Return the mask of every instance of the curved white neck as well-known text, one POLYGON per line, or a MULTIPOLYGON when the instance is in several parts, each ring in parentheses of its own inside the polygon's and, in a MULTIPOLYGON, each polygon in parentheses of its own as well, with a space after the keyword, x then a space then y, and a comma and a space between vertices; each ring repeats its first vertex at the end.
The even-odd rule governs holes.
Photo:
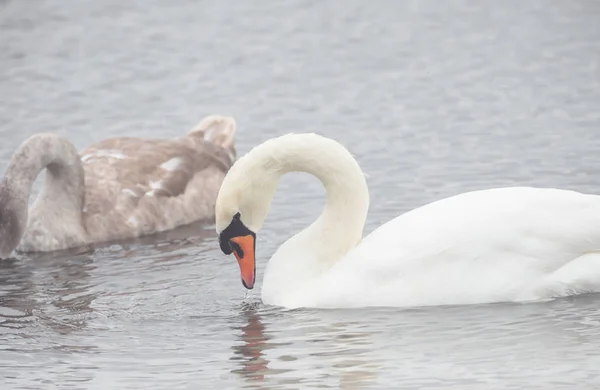
POLYGON ((305 243, 315 250, 314 255, 318 256, 321 265, 331 265, 357 245, 361 240, 369 206, 369 196, 368 189, 364 175, 356 161, 348 151, 341 145, 328 139, 319 137, 305 143, 300 141, 282 145, 279 149, 278 153, 287 153, 286 163, 279 169, 281 175, 290 172, 305 172, 316 176, 322 183, 326 191, 326 201, 323 211, 317 220, 302 232, 302 236, 311 241, 305 243))
POLYGON ((298 283, 300 279, 308 279, 327 270, 350 250, 354 248, 361 240, 369 205, 368 187, 363 173, 358 164, 346 148, 332 140, 315 134, 289 134, 263 143, 241 158, 233 169, 231 180, 243 183, 244 192, 249 193, 253 203, 247 207, 242 206, 242 220, 248 227, 256 232, 261 226, 270 204, 280 177, 289 172, 305 172, 316 176, 322 183, 326 191, 326 202, 323 212, 315 222, 283 244, 269 262, 264 280, 263 289, 268 288, 266 279, 277 280, 277 284, 285 288, 287 281, 298 283), (243 215, 246 209, 251 215, 243 215))

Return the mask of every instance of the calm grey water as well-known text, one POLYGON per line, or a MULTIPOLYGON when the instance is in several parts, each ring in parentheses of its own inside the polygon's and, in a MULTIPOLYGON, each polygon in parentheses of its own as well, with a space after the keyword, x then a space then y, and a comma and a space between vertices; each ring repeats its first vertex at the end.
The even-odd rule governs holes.
MULTIPOLYGON (((590 1, 345 1, 119 1, 4 0, 0 2, 0 165, 3 172, 11 153, 25 137, 41 130, 65 133, 79 148, 112 135, 170 137, 180 135, 205 115, 215 113, 234 115, 239 123, 237 142, 240 153, 271 137, 289 132, 316 131, 343 142, 356 156, 368 176, 372 202, 366 233, 400 213, 442 197, 473 189, 516 184, 561 187, 600 193, 600 1, 590 1)), ((506 304, 404 309, 286 311, 262 305, 257 290, 247 296, 239 280, 237 263, 219 252, 213 226, 193 226, 170 234, 97 248, 94 252, 20 257, 0 263, 0 376, 2 389, 294 389, 298 388, 507 389, 591 389, 600 387, 600 297, 591 295, 534 304, 506 304)), ((291 175, 283 180, 258 243, 259 281, 266 262, 277 246, 319 215, 324 193, 315 179, 302 175, 291 175)))

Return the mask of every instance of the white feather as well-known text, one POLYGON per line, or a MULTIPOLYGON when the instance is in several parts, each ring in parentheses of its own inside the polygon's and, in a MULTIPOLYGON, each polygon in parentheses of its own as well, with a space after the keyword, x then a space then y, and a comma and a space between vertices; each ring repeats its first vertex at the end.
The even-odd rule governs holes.
POLYGON ((183 159, 179 157, 175 157, 163 163, 160 167, 165 170, 168 171, 174 171, 183 163, 183 159))

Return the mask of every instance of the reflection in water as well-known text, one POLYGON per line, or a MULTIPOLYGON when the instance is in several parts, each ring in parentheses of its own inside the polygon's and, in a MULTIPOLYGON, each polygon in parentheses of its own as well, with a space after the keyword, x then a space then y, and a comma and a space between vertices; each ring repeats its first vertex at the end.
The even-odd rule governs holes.
POLYGON ((352 315, 347 319, 342 310, 325 314, 325 311, 319 311, 314 314, 322 321, 323 325, 315 327, 306 341, 312 344, 313 348, 307 352, 309 356, 318 358, 319 365, 327 367, 322 379, 330 378, 334 380, 334 388, 357 390, 367 388, 375 384, 382 366, 373 352, 376 350, 373 338, 375 331, 365 331, 364 322, 359 321, 352 315), (331 315, 335 318, 327 318, 331 315))
MULTIPOLYGON (((124 271, 117 264, 144 253, 149 260, 156 259, 160 262, 185 259, 188 247, 199 245, 215 232, 201 228, 200 224, 193 224, 164 233, 122 242, 118 242, 47 253, 20 254, 15 257, 0 262, 0 328, 11 330, 12 337, 34 337, 26 334, 47 335, 47 331, 64 336, 85 329, 94 311, 91 304, 101 295, 111 294, 95 286, 102 282, 94 273, 98 266, 99 254, 102 262, 113 262, 114 278, 124 271)), ((122 294, 118 290, 114 295, 122 294)))
POLYGON ((216 238, 215 230, 205 221, 197 221, 187 225, 180 226, 174 229, 149 235, 122 240, 115 240, 102 243, 94 244, 95 247, 102 251, 113 244, 119 246, 122 251, 129 252, 141 246, 150 246, 160 248, 165 246, 174 247, 179 246, 183 243, 195 243, 198 245, 197 241, 201 242, 207 239, 212 239, 216 238))
POLYGON ((269 347, 268 343, 269 339, 265 333, 265 328, 255 307, 246 304, 242 309, 242 317, 248 322, 239 328, 242 332, 240 337, 242 344, 233 346, 234 356, 230 360, 240 361, 240 367, 231 371, 238 374, 250 382, 259 382, 265 379, 265 375, 267 370, 269 361, 264 356, 264 350, 269 347))
POLYGON ((328 323, 322 316, 323 312, 302 310, 286 311, 279 311, 262 307, 258 304, 245 304, 241 309, 241 318, 245 322, 233 328, 240 331, 239 344, 233 346, 234 355, 230 360, 236 363, 236 368, 231 371, 247 382, 248 387, 263 388, 296 387, 300 384, 304 385, 355 390, 367 388, 375 383, 382 365, 371 353, 373 350, 372 333, 358 330, 359 323, 353 321, 328 323), (314 371, 313 377, 301 376, 303 371, 299 366, 312 359, 317 360, 310 366, 322 368, 314 371), (267 359, 266 352, 271 350, 272 360, 267 359), (301 348, 291 347, 299 343, 301 348))
POLYGON ((353 331, 348 328, 358 324, 354 323, 342 324, 335 324, 329 328, 329 333, 332 333, 331 338, 334 350, 332 352, 321 354, 321 356, 329 356, 335 359, 332 363, 333 370, 339 378, 339 389, 355 390, 367 388, 375 382, 378 376, 378 372, 381 366, 369 353, 373 348, 373 343, 371 339, 372 333, 368 332, 361 332, 353 331))
POLYGON ((85 316, 92 312, 90 305, 97 295, 90 291, 90 273, 95 267, 89 253, 79 254, 70 253, 36 255, 28 259, 12 259, 0 263, 0 309, 1 327, 18 329, 41 323, 58 333, 67 334, 74 330, 81 329, 86 326, 85 316), (68 312, 66 317, 61 312, 68 312))

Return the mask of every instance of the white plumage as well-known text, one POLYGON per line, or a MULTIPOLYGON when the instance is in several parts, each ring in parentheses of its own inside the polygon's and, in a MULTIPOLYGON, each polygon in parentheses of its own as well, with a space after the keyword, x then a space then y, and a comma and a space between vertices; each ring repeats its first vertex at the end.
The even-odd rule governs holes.
POLYGON ((465 193, 434 202, 396 217, 360 240, 369 203, 366 183, 358 165, 346 149, 335 141, 313 134, 290 134, 266 142, 251 151, 233 166, 223 183, 217 202, 217 231, 229 225, 233 213, 240 211, 242 223, 255 232, 260 229, 280 176, 291 171, 304 171, 316 175, 326 187, 327 201, 323 214, 310 226, 281 245, 268 263, 263 280, 262 298, 265 303, 289 307, 344 307, 466 304, 545 299, 560 296, 600 291, 600 197, 566 190, 522 187, 499 188, 465 193))

